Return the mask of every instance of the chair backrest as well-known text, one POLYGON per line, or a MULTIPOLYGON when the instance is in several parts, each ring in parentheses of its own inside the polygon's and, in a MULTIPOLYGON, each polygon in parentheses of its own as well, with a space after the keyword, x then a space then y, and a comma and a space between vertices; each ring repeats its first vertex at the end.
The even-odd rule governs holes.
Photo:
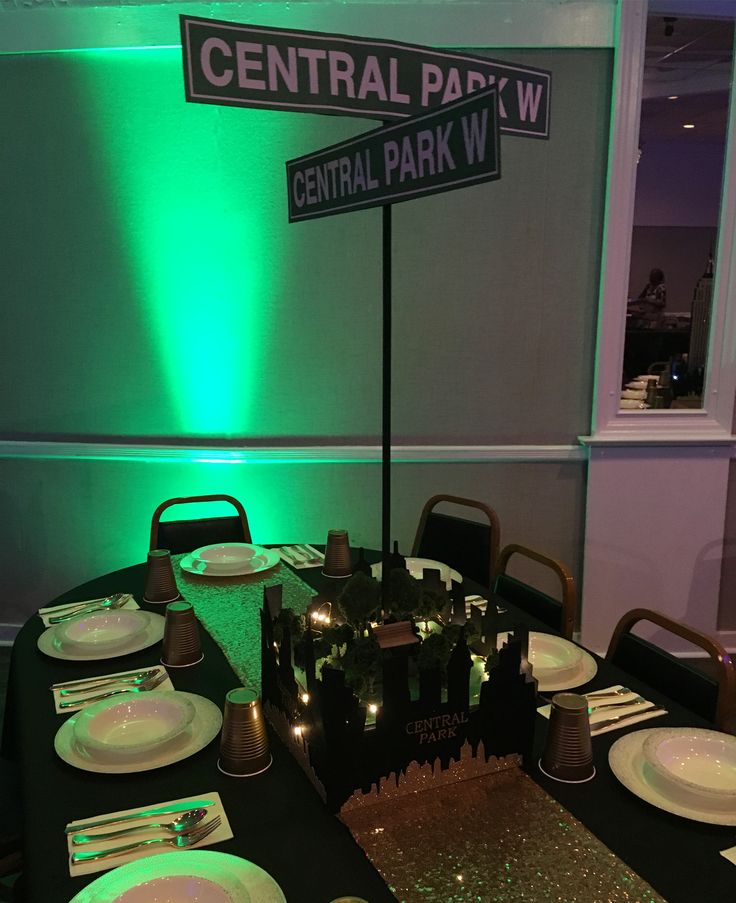
POLYGON ((632 610, 622 616, 614 630, 606 656, 608 660, 679 702, 683 706, 712 722, 722 731, 732 729, 735 706, 736 673, 730 656, 721 644, 707 635, 683 623, 656 611, 641 608, 632 610), (715 668, 715 678, 689 665, 651 642, 631 633, 631 629, 640 621, 648 621, 698 646, 707 652, 715 668))
POLYGON ((509 544, 499 554, 494 591, 505 599, 559 632, 569 640, 573 634, 577 613, 577 591, 574 579, 568 568, 561 562, 533 549, 517 544, 509 544), (561 599, 558 600, 536 588, 506 573, 509 561, 513 555, 528 558, 550 569, 559 579, 561 587, 561 599))
POLYGON ((172 554, 188 552, 205 545, 221 542, 251 542, 251 535, 245 510, 241 502, 231 496, 218 494, 204 496, 172 498, 157 506, 152 518, 149 549, 164 548, 170 550, 172 554), (160 522, 162 513, 173 505, 215 501, 224 501, 233 505, 237 512, 237 516, 214 517, 188 520, 160 522))
POLYGON ((500 542, 500 525, 497 513, 483 502, 450 495, 435 495, 427 501, 423 508, 413 546, 412 556, 438 560, 458 570, 461 574, 485 587, 490 587, 500 542), (472 521, 450 515, 437 513, 432 509, 444 502, 480 510, 486 516, 487 522, 472 521))

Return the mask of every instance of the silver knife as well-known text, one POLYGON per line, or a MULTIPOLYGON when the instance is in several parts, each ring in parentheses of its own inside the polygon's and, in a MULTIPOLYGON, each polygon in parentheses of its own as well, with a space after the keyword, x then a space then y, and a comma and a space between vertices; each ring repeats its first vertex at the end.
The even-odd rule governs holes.
POLYGON ((626 714, 622 714, 599 722, 595 722, 591 727, 591 735, 598 734, 601 730, 614 724, 619 724, 623 726, 627 721, 638 718, 644 715, 649 716, 654 715, 667 714, 667 709, 660 707, 654 707, 643 711, 638 711, 626 714))
POLYGON ((114 817, 89 821, 82 823, 73 823, 66 826, 64 830, 65 834, 70 834, 85 831, 91 828, 100 827, 124 822, 180 812, 198 808, 203 808, 215 805, 215 800, 187 800, 184 801, 114 817))

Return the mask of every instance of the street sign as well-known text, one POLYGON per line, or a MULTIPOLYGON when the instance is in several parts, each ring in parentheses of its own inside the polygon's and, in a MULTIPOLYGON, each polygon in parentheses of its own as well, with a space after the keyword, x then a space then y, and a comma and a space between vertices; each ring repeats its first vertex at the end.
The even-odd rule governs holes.
POLYGON ((462 52, 441 50, 394 41, 255 26, 180 15, 186 98, 190 102, 357 116, 387 121, 412 117, 490 86, 497 87, 499 124, 502 133, 537 138, 549 138, 551 73, 542 69, 503 62, 462 52))
POLYGON ((410 119, 385 126, 287 163, 289 221, 293 222, 398 202, 500 178, 500 159, 497 90, 490 88, 410 119))

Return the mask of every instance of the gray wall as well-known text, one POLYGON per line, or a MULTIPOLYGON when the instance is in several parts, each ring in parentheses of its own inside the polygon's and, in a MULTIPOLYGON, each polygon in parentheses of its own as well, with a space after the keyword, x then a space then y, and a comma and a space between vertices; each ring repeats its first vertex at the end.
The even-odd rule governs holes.
MULTIPOLYGON (((371 211, 290 226, 286 222, 283 161, 368 128, 366 121, 184 105, 178 52, 129 52, 0 57, 0 121, 14 123, 0 144, 0 188, 7 213, 0 221, 6 303, 0 307, 0 440, 76 439, 184 444, 332 445, 377 441, 380 429, 380 212, 371 211)), ((501 182, 395 206, 393 259, 395 326, 394 442, 423 445, 573 444, 589 428, 609 114, 611 57, 607 50, 503 51, 488 54, 553 70, 552 136, 548 142, 503 137, 501 182)), ((0 458, 0 565, 4 573, 1 621, 18 622, 44 600, 84 578, 143 558, 150 512, 161 499, 179 494, 233 490, 246 502, 257 540, 320 540, 329 526, 345 525, 357 543, 378 544, 380 470, 375 464, 264 465, 35 459, 32 445, 26 458, 0 458)), ((502 513, 503 540, 529 541, 581 568, 584 464, 397 464, 393 530, 406 548, 424 498, 440 490, 484 498, 502 513)))

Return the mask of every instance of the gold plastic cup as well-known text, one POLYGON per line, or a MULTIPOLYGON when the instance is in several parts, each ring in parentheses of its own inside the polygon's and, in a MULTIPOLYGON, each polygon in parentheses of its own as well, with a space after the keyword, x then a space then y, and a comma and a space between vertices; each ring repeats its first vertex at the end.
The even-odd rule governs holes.
POLYGON ((328 531, 328 535, 322 572, 326 577, 341 578, 346 578, 351 576, 353 572, 348 535, 347 531, 334 529, 328 531))
POLYGON ((165 604, 179 599, 180 595, 174 575, 170 552, 162 549, 148 551, 144 597, 144 601, 154 604, 165 604))
POLYGON ((260 697, 254 690, 242 686, 228 692, 226 696, 224 717, 220 743, 220 756, 218 762, 218 769, 229 776, 238 777, 251 777, 266 771, 272 762, 260 697))
POLYGON ((586 697, 573 693, 558 693, 553 697, 545 748, 539 766, 543 773, 556 780, 568 783, 581 783, 592 779, 596 773, 593 762, 588 703, 586 697))
POLYGON ((197 619, 191 604, 183 600, 167 605, 161 660, 166 667, 188 667, 202 661, 204 656, 202 652, 197 619))

